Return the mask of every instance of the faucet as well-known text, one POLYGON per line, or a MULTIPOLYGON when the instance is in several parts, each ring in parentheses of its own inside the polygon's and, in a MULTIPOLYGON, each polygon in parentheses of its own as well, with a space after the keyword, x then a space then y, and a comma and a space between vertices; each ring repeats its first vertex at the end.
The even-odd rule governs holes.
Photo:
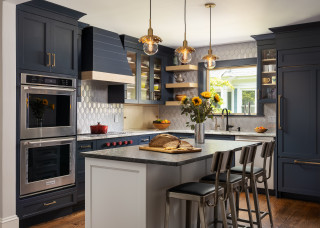
POLYGON ((227 117, 226 126, 226 131, 228 131, 230 130, 228 129, 233 127, 233 125, 229 125, 228 119, 229 117, 229 113, 227 108, 224 108, 222 111, 222 119, 224 116, 224 111, 226 111, 226 119, 227 117))

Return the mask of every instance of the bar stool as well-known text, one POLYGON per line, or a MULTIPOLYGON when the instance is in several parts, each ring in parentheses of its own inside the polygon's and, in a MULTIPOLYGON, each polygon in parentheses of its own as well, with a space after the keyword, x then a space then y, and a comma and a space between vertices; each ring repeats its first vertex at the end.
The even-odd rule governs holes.
MULTIPOLYGON (((205 214, 205 206, 216 207, 219 202, 221 211, 224 227, 227 228, 227 222, 224 202, 225 194, 225 189, 219 185, 219 179, 217 179, 214 184, 203 183, 195 182, 190 182, 178 185, 172 188, 168 189, 166 195, 166 199, 165 228, 169 228, 170 202, 170 198, 174 198, 188 201, 186 202, 189 207, 192 201, 197 202, 199 207, 199 213, 201 228, 208 228, 206 221, 205 214)), ((211 171, 215 173, 218 177, 221 173, 227 173, 228 179, 230 174, 230 167, 231 161, 232 151, 226 151, 224 152, 216 152, 213 156, 211 171)), ((189 211, 188 207, 186 211, 189 211)))
MULTIPOLYGON (((232 226, 234 228, 238 227, 238 216, 234 199, 234 193, 236 192, 238 193, 243 190, 245 193, 248 211, 249 222, 252 228, 253 226, 253 222, 251 210, 249 194, 248 185, 248 179, 245 173, 246 166, 254 161, 257 145, 252 147, 243 147, 241 153, 239 163, 243 165, 242 168, 242 175, 234 174, 230 174, 230 178, 228 179, 225 174, 221 174, 218 179, 222 187, 229 190, 228 193, 227 199, 229 199, 231 214, 232 226)), ((210 183, 215 182, 217 177, 211 174, 204 177, 200 179, 200 182, 205 183, 210 183)))
MULTIPOLYGON (((275 141, 270 141, 272 142, 267 142, 263 143, 262 147, 261 156, 264 159, 263 164, 263 168, 258 167, 254 167, 254 161, 251 165, 251 167, 246 166, 246 177, 250 179, 250 187, 248 187, 252 189, 255 210, 251 210, 256 214, 256 222, 253 223, 259 227, 263 227, 261 221, 266 215, 270 215, 269 216, 271 227, 273 227, 273 221, 270 202, 269 191, 267 181, 271 176, 272 163, 272 159, 273 153, 275 146, 275 141), (259 202, 257 188, 257 183, 264 183, 265 192, 267 201, 268 212, 264 212, 260 211, 259 206, 259 202), (267 172, 267 163, 269 157, 268 170, 267 172), (258 180, 261 176, 262 180, 258 180)), ((231 173, 236 174, 240 174, 242 166, 237 166, 232 168, 231 169, 231 173)), ((237 213, 239 213, 239 209, 241 211, 246 211, 246 209, 239 208, 239 195, 237 195, 237 213)), ((248 220, 240 219, 240 221, 245 222, 249 222, 248 220)))

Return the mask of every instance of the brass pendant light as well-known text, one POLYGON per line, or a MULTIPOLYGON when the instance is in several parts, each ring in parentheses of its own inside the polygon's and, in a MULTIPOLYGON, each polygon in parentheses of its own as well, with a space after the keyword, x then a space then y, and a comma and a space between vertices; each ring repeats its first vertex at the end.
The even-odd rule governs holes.
POLYGON ((191 47, 188 46, 188 43, 186 39, 186 0, 185 0, 184 7, 184 18, 185 30, 184 37, 183 46, 176 49, 175 51, 179 56, 179 61, 184 64, 186 64, 190 62, 192 58, 192 54, 191 53, 195 52, 195 49, 191 47))
POLYGON ((150 13, 149 24, 148 35, 142 36, 139 40, 139 42, 141 42, 144 44, 143 47, 144 52, 148 55, 153 55, 157 53, 158 51, 158 43, 163 41, 162 40, 159 36, 153 35, 153 30, 151 26, 151 0, 150 1, 150 13))
POLYGON ((204 64, 206 68, 210 70, 214 68, 215 68, 216 64, 216 60, 219 58, 217 56, 212 54, 211 34, 211 9, 215 7, 217 5, 213 3, 208 3, 204 5, 206 6, 205 7, 210 9, 210 40, 208 54, 202 57, 202 60, 204 60, 204 64))

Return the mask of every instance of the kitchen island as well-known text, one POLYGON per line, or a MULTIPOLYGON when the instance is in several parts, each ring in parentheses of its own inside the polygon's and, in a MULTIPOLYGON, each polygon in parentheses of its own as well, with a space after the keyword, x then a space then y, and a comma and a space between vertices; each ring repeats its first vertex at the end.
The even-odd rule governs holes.
MULTIPOLYGON (((179 184, 190 181, 198 181, 200 177, 210 173, 210 169, 212 156, 215 152, 220 151, 233 150, 240 151, 243 146, 258 145, 258 143, 240 141, 206 140, 205 144, 194 145, 194 140, 186 140, 196 147, 202 148, 202 152, 189 153, 183 154, 170 154, 146 151, 139 150, 139 146, 134 146, 81 153, 85 156, 86 194, 86 228, 93 228, 108 227, 125 228, 129 227, 138 228, 159 228, 164 226, 165 201, 166 189, 179 184)), ((180 201, 173 201, 170 217, 170 227, 185 227, 185 203, 180 201)), ((196 216, 197 210, 192 210, 192 221, 196 221, 196 216)))

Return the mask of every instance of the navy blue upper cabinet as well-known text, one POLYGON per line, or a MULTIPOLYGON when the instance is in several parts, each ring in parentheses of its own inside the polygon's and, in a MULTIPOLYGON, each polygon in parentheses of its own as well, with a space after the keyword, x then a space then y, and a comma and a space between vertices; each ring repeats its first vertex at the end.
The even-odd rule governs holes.
POLYGON ((77 64, 78 60, 77 53, 77 35, 78 31, 77 24, 78 24, 77 20, 85 14, 45 1, 34 0, 17 6, 17 67, 22 70, 30 70, 42 72, 46 72, 69 75, 76 76, 78 75, 78 68, 77 64))
POLYGON ((51 32, 51 36, 52 40, 51 41, 52 69, 53 72, 58 73, 72 75, 77 75, 78 71, 78 67, 77 65, 78 61, 77 50, 77 27, 64 23, 56 21, 51 24, 52 27, 51 32))
POLYGON ((18 18, 17 41, 17 63, 19 68, 24 69, 40 71, 50 71, 49 59, 50 51, 50 20, 44 17, 20 11, 17 11, 18 18))

